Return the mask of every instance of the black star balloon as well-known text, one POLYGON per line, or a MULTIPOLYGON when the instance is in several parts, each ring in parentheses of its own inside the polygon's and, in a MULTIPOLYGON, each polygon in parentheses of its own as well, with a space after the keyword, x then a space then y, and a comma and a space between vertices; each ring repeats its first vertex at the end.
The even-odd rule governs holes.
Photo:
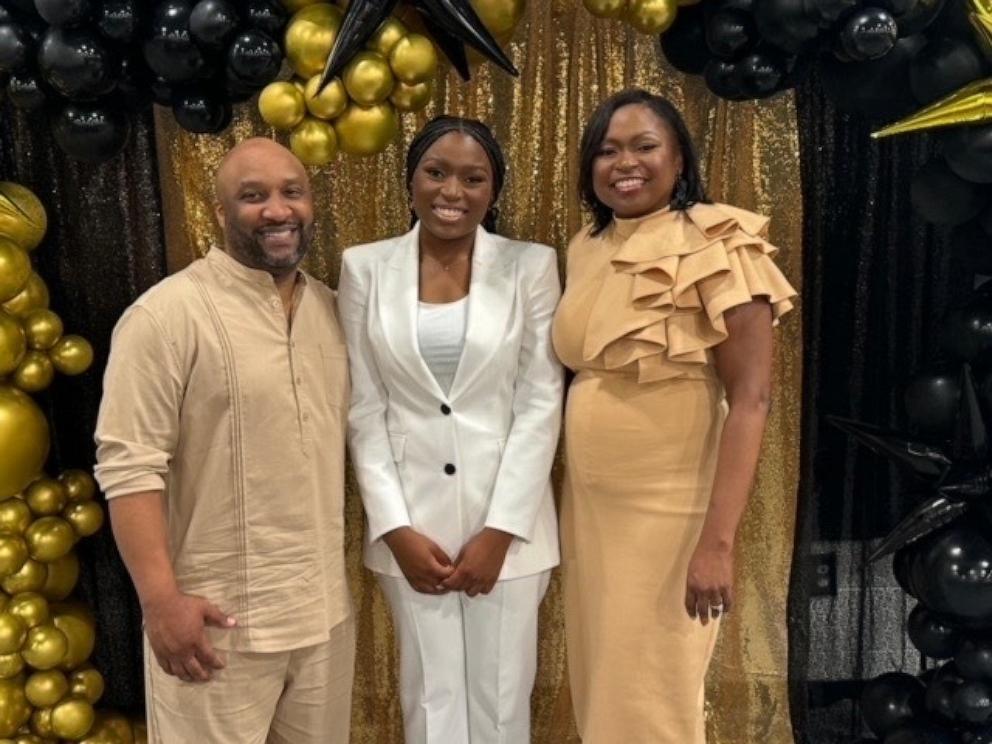
POLYGON ((827 417, 830 421, 864 445, 926 481, 930 489, 930 494, 899 523, 869 557, 876 560, 918 540, 952 521, 975 506, 992 506, 992 462, 989 457, 988 424, 981 407, 969 365, 964 365, 961 374, 961 396, 952 440, 946 448, 935 447, 898 432, 887 431, 868 424, 838 417, 827 417))

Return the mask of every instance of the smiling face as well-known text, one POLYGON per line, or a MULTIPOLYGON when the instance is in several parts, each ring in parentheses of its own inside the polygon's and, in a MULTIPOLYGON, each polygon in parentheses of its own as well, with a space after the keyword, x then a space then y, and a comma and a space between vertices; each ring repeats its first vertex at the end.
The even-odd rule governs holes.
POLYGON ((411 182, 412 207, 423 229, 440 240, 456 240, 474 234, 493 202, 494 179, 492 165, 483 147, 470 135, 460 132, 450 132, 438 138, 426 151, 416 167, 411 182))
POLYGON ((592 170, 593 187, 596 197, 620 218, 636 218, 661 209, 670 204, 676 181, 683 168, 683 160, 676 136, 669 125, 645 104, 630 104, 617 109, 611 119, 602 143, 597 151, 592 170))
POLYGON ((233 257, 248 267, 267 271, 278 276, 294 271, 306 253, 313 234, 313 203, 307 175, 300 161, 286 149, 270 140, 258 139, 245 142, 233 149, 224 160, 217 174, 218 217, 224 229, 225 250, 233 257))

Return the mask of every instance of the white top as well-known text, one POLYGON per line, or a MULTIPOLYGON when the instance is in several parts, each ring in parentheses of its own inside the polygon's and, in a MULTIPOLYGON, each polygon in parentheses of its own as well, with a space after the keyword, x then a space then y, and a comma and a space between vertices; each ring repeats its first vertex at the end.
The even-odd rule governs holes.
POLYGON ((447 394, 451 388, 463 349, 467 322, 468 296, 454 302, 437 304, 418 302, 418 340, 421 355, 443 391, 447 394))

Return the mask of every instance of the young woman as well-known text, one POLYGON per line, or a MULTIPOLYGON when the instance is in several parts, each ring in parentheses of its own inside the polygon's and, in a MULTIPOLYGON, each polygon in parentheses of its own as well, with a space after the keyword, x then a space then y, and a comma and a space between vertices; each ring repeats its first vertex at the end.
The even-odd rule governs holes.
POLYGON ((415 225, 401 237, 348 249, 344 255, 337 303, 347 338, 353 388, 349 441, 367 517, 365 563, 376 575, 390 605, 400 642, 401 696, 407 744, 515 744, 530 741, 530 697, 535 675, 538 608, 558 559, 557 528, 549 476, 560 427, 562 373, 551 349, 550 324, 560 293, 555 252, 546 246, 509 240, 495 234, 496 207, 505 172, 503 153, 487 127, 475 121, 442 116, 428 123, 412 142, 407 157, 407 182, 415 225))
POLYGON ((773 322, 790 308, 794 291, 771 260, 776 250, 766 242, 768 219, 744 210, 707 202, 699 174, 697 159, 681 116, 669 102, 640 89, 616 94, 597 109, 583 133, 579 191, 594 220, 574 238, 569 248, 566 290, 554 322, 554 344, 562 362, 578 373, 570 387, 566 417, 566 481, 562 511, 562 544, 568 653, 573 701, 583 744, 646 742, 654 744, 703 744, 703 685, 721 614, 732 609, 733 541, 754 477, 769 402, 773 322))

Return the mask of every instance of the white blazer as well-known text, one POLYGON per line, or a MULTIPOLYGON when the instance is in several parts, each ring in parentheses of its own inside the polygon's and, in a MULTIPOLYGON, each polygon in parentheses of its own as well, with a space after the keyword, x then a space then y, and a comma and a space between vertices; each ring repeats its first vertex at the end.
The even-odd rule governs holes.
POLYGON ((349 249, 344 252, 337 304, 347 340, 353 388, 349 418, 349 446, 367 517, 365 563, 372 571, 401 578, 402 572, 381 536, 401 526, 409 526, 433 539, 453 560, 466 542, 486 526, 515 534, 499 579, 528 576, 557 565, 559 558, 556 516, 549 476, 560 432, 563 374, 552 350, 550 328, 560 289, 555 251, 544 245, 514 241, 478 229, 473 255, 465 343, 450 393, 445 395, 420 354, 417 334, 419 225, 403 236, 349 249))

